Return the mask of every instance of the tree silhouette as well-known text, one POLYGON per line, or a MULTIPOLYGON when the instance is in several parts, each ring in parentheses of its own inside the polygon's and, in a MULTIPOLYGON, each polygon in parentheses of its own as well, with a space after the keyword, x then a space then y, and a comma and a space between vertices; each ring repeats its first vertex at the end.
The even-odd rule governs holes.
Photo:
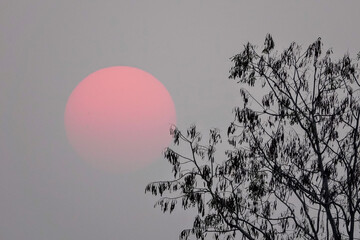
POLYGON ((218 129, 211 129, 208 143, 202 144, 201 135, 193 125, 184 133, 174 126, 171 130, 175 146, 165 150, 164 155, 171 165, 174 179, 166 181, 153 182, 147 185, 145 191, 161 197, 155 206, 160 206, 163 212, 172 212, 178 204, 184 209, 195 207, 198 213, 194 220, 192 228, 183 230, 180 235, 180 239, 188 239, 192 234, 199 240, 211 235, 216 239, 299 239, 360 239, 360 162, 359 158, 360 90, 358 61, 360 56, 353 60, 348 54, 336 61, 332 60, 332 50, 323 51, 321 38, 318 39, 305 50, 294 42, 280 54, 275 51, 272 36, 267 34, 262 52, 257 51, 257 47, 249 43, 244 46, 243 51, 231 58, 233 63, 229 78, 237 80, 242 87, 240 91, 244 106, 234 108, 234 119, 227 130, 227 141, 223 143, 218 129), (220 144, 229 144, 222 158, 215 154, 215 147, 220 144), (180 144, 186 144, 189 148, 188 153, 181 153, 173 149, 180 144), (262 97, 257 97, 260 91, 262 97))

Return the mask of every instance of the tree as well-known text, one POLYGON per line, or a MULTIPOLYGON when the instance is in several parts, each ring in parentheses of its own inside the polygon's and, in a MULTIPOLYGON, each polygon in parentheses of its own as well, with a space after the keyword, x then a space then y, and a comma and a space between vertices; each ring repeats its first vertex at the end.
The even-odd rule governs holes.
POLYGON ((211 235, 218 239, 278 239, 360 239, 360 157, 359 153, 360 97, 359 69, 357 63, 360 57, 353 59, 347 54, 339 60, 332 61, 332 50, 323 51, 323 44, 320 38, 304 50, 294 42, 280 54, 274 51, 274 40, 267 34, 262 52, 258 52, 257 47, 249 43, 244 46, 243 51, 231 58, 233 65, 230 71, 230 79, 236 79, 241 86, 248 86, 240 90, 244 106, 234 108, 234 118, 227 131, 227 141, 222 143, 219 129, 211 129, 208 144, 202 144, 201 135, 193 125, 184 133, 174 126, 171 130, 175 145, 183 144, 188 145, 190 154, 181 153, 173 148, 166 148, 164 155, 171 165, 174 179, 166 181, 153 182, 147 185, 145 191, 161 197, 155 206, 160 206, 163 212, 172 212, 178 204, 184 209, 195 207, 198 213, 194 220, 192 228, 183 230, 180 235, 180 239, 188 239, 192 234, 199 240, 211 235), (216 145, 228 143, 228 149, 220 160, 215 153, 216 145), (263 96, 259 99, 256 95, 262 86, 263 96))

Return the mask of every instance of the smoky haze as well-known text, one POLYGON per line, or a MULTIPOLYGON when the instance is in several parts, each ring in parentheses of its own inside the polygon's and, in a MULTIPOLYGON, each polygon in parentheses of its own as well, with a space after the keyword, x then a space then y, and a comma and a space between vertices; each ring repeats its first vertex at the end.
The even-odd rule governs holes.
POLYGON ((261 45, 267 32, 273 35, 277 49, 286 48, 293 40, 306 46, 321 36, 327 47, 332 47, 335 54, 340 56, 347 52, 354 57, 360 50, 360 33, 357 29, 360 1, 334 1, 330 0, 308 1, 217 1, 213 0, 183 1, 162 0, 146 1, 125 0, 121 1, 68 1, 48 1, 2 0, 0 4, 0 70, 1 74, 0 87, 0 238, 5 240, 16 239, 40 240, 85 239, 89 240, 106 239, 155 239, 160 240, 177 239, 179 232, 191 224, 192 214, 178 211, 171 215, 162 215, 158 209, 152 209, 155 199, 144 194, 144 186, 150 181, 169 178, 171 168, 161 158, 147 167, 131 173, 110 173, 94 168, 79 158, 67 141, 63 121, 66 102, 72 91, 82 79, 96 70, 110 66, 123 65, 136 67, 151 73, 167 88, 175 103, 178 127, 184 128, 195 122, 202 131, 212 127, 219 127, 223 132, 232 119, 232 108, 240 104, 238 85, 227 79, 231 65, 229 58, 238 52, 247 41, 261 45))

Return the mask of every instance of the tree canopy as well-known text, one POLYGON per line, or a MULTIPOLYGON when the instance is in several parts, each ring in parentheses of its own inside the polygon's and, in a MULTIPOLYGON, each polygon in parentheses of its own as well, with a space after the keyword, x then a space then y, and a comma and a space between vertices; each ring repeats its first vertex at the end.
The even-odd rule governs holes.
POLYGON ((320 38, 305 49, 296 43, 292 43, 282 52, 275 51, 275 44, 270 34, 265 37, 264 48, 259 48, 247 42, 242 51, 231 58, 232 64, 229 78, 238 82, 242 99, 241 106, 234 108, 234 118, 229 125, 224 142, 218 129, 210 129, 209 142, 204 142, 195 125, 184 132, 173 126, 171 130, 175 145, 188 146, 189 151, 179 152, 172 147, 164 150, 164 156, 172 166, 174 179, 154 182, 147 185, 145 191, 161 197, 156 204, 164 212, 172 212, 179 204, 183 209, 196 208, 198 213, 191 228, 183 230, 180 235, 180 239, 187 239, 193 236, 197 239, 204 239, 212 235, 216 239, 360 239, 360 157, 359 153, 360 95, 360 88, 358 63, 360 55, 352 59, 348 53, 338 60, 333 60, 333 53, 331 49, 325 51, 320 38), (227 145, 227 150, 219 158, 215 151, 218 144, 227 145))

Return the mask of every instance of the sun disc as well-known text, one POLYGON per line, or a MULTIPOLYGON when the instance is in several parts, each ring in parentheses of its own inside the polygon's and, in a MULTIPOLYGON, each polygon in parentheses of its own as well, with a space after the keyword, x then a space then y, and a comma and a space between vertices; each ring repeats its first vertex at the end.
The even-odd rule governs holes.
POLYGON ((137 68, 122 66, 103 68, 91 74, 78 84, 69 97, 66 107, 64 117, 66 133, 70 143, 79 155, 94 166, 109 170, 124 171, 130 171, 146 165, 160 157, 162 150, 170 143, 169 127, 176 122, 176 117, 174 104, 170 95, 162 83, 150 74, 137 68))

